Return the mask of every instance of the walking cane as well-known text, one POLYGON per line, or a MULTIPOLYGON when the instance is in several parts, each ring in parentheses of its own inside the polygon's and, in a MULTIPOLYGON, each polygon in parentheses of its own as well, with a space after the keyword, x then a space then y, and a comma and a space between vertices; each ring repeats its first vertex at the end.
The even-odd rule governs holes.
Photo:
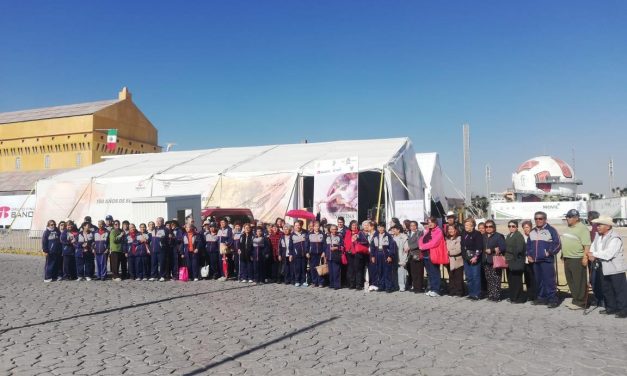
POLYGON ((589 295, 589 291, 591 287, 591 281, 590 281, 592 269, 594 266, 592 263, 590 268, 586 267, 588 270, 586 274, 586 288, 584 298, 584 306, 583 315, 587 315, 595 310, 598 306, 598 304, 594 309, 588 310, 589 307, 588 304, 589 295))

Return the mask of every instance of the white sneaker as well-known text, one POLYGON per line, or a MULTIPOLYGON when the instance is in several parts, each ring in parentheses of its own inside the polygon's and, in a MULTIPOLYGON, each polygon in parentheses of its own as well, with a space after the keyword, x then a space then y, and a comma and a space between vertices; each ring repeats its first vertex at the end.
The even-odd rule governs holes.
POLYGON ((199 279, 198 278, 194 278, 193 282, 194 281, 199 281, 199 279))
POLYGON ((369 286, 368 289, 368 291, 374 291, 374 286, 369 286))
POLYGON ((239 280, 240 283, 245 283, 248 281, 244 280, 239 280))
POLYGON ((61 277, 57 277, 56 281, 57 280, 58 281, 62 281, 63 278, 61 277))
POLYGON ((254 283, 254 281, 252 280, 248 280, 248 283, 254 283))
POLYGON ((144 278, 140 280, 144 281, 148 281, 148 279, 146 278, 144 278))
POLYGON ((155 278, 150 278, 149 281, 155 281, 155 278))
POLYGON ((121 281, 121 278, 115 278, 114 281, 121 281))
POLYGON ((44 282, 47 283, 52 282, 52 279, 44 279, 44 282))
POLYGON ((225 281, 227 279, 225 277, 221 277, 217 280, 221 281, 225 281))
POLYGON ((74 281, 80 282, 82 279, 83 278, 79 277, 74 281))
POLYGON ((372 286, 372 287, 374 291, 378 291, 379 290, 378 286, 372 286))
POLYGON ((162 276, 159 280, 160 282, 164 282, 165 280, 164 276, 163 278, 162 276))
POLYGON ((308 287, 308 284, 307 283, 303 283, 302 286, 303 287, 308 287))
POLYGON ((85 277, 86 282, 87 281, 91 281, 92 279, 89 277, 85 277))
POLYGON ((141 278, 136 278, 135 281, 141 281, 141 278))
POLYGON ((299 283, 295 283, 294 285, 295 287, 299 287, 302 285, 299 283))

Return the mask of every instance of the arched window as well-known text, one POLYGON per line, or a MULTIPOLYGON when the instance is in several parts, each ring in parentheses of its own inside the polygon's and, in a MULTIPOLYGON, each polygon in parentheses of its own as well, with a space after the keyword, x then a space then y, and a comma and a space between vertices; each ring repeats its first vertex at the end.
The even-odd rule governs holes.
POLYGON ((45 155, 44 160, 44 168, 49 170, 51 162, 50 155, 45 155))
POLYGON ((21 157, 16 157, 15 162, 15 168, 16 170, 20 170, 21 168, 21 157))

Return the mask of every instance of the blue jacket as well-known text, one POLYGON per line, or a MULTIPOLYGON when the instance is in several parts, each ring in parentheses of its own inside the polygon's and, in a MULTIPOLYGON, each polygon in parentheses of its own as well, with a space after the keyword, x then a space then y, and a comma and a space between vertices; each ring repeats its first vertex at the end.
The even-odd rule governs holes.
POLYGON ((325 253, 326 259, 336 262, 341 262, 341 257, 345 247, 344 244, 344 239, 338 234, 334 235, 330 234, 326 236, 325 243, 325 253), (337 249, 332 250, 332 247, 337 249))
POLYGON ((261 237, 254 236, 252 240, 253 242, 252 260, 257 262, 258 261, 262 261, 268 258, 271 254, 271 245, 268 238, 262 235, 261 237))
POLYGON ((229 248, 233 248, 233 234, 232 229, 228 226, 224 229, 218 228, 218 230, 217 234, 219 238, 219 242, 222 244, 226 244, 229 248))
POLYGON ((151 253, 159 253, 164 249, 168 248, 169 237, 170 231, 164 226, 160 227, 155 227, 151 234, 151 238, 150 247, 151 253))
POLYGON ((498 247, 501 255, 504 255, 506 251, 506 246, 505 239, 503 235, 497 232, 496 232, 491 235, 493 236, 488 236, 487 234, 483 236, 484 240, 485 248, 487 250, 491 250, 491 254, 483 253, 484 262, 488 264, 493 264, 493 257, 495 254, 495 248, 498 247))
POLYGON ((292 235, 290 232, 290 235, 286 237, 285 235, 280 238, 279 245, 279 256, 283 258, 281 259, 286 259, 287 257, 288 256, 293 254, 293 248, 292 235))
POLYGON ((324 252, 326 245, 325 240, 326 236, 322 231, 318 233, 313 232, 309 233, 308 237, 308 241, 309 245, 307 253, 314 255, 320 255, 324 252))
POLYGON ((75 248, 76 250, 75 257, 83 257, 86 255, 91 256, 93 248, 94 242, 94 235, 92 231, 86 234, 83 232, 79 232, 78 239, 75 248))
POLYGON ((46 229, 42 236, 42 248, 43 252, 50 254, 56 254, 62 252, 62 245, 60 240, 61 232, 56 228, 52 229, 54 230, 46 229))
POLYGON ((206 252, 209 253, 219 253, 219 244, 220 244, 218 235, 213 235, 208 231, 204 233, 203 238, 205 246, 206 252))
POLYGON ((138 230, 135 240, 134 238, 134 243, 136 254, 136 256, 147 256, 151 246, 152 236, 153 235, 148 232, 143 233, 138 230))
POLYGON ((104 253, 109 250, 109 232, 105 230, 104 230, 102 234, 101 234, 98 229, 94 234, 93 232, 94 240, 94 251, 96 254, 100 254, 104 253))
POLYGON ((554 256, 561 251, 561 244, 559 234, 553 227, 546 223, 545 226, 541 228, 536 227, 531 230, 527 242, 527 256, 531 256, 534 260, 534 262, 548 262, 550 263, 554 261, 554 256))
POLYGON ((169 243, 169 248, 174 250, 176 255, 177 254, 181 254, 183 252, 182 247, 183 241, 183 237, 185 233, 183 229, 179 227, 175 229, 171 230, 172 235, 173 235, 169 243))
POLYGON ((305 257, 305 255, 309 250, 309 237, 307 231, 302 231, 298 234, 293 231, 290 235, 292 246, 290 256, 299 257, 305 257))
POLYGON ((62 245, 62 255, 65 256, 72 256, 75 254, 74 243, 74 235, 70 232, 66 230, 65 230, 61 233, 60 237, 60 241, 62 245))
MULTIPOLYGON (((194 231, 192 238, 192 246, 194 250, 198 250, 199 254, 204 248, 204 238, 203 234, 194 231)), ((183 232, 182 243, 180 249, 180 254, 183 255, 186 260, 188 260, 190 256, 189 245, 189 239, 187 233, 183 232)))
POLYGON ((392 237, 389 233, 385 232, 380 237, 378 232, 373 235, 372 240, 370 244, 370 256, 375 257, 378 252, 383 252, 384 257, 390 257, 394 260, 397 256, 397 248, 396 243, 392 237))

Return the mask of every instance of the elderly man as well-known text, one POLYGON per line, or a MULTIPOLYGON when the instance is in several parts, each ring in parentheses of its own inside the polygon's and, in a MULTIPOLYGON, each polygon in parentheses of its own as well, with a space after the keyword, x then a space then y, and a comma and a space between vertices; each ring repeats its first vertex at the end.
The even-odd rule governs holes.
POLYGON ((582 309, 586 308, 587 272, 587 266, 588 260, 586 255, 589 251, 591 243, 590 234, 586 225, 580 222, 580 214, 576 209, 570 209, 566 215, 566 219, 568 226, 561 235, 562 251, 562 255, 564 263, 564 269, 567 282, 572 298, 572 302, 565 304, 569 309, 574 310, 582 309))
POLYGON ((601 262, 603 292, 605 299, 605 309, 599 312, 603 314, 615 314, 619 318, 627 318, 627 280, 625 274, 627 267, 625 262, 623 246, 621 237, 613 229, 613 220, 609 217, 602 216, 592 222, 598 225, 597 229, 598 233, 591 246, 588 256, 591 262, 598 258, 601 262))
POLYGON ((527 240, 527 260, 534 265, 534 272, 537 289, 537 299, 531 304, 538 305, 546 304, 550 308, 556 308, 559 304, 557 293, 554 259, 556 254, 560 252, 561 245, 558 233, 552 226, 547 223, 547 216, 545 212, 539 211, 534 214, 535 226, 531 231, 527 240))

